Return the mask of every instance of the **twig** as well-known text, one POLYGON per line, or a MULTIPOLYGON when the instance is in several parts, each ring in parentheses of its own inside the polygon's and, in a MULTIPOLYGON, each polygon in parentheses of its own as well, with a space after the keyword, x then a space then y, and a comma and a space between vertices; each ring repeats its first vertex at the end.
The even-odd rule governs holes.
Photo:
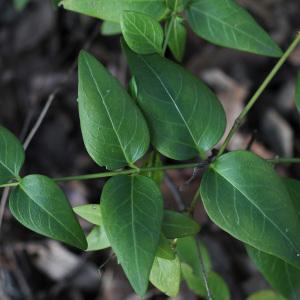
POLYGON ((276 64, 263 82, 258 89, 251 98, 238 117, 235 121, 219 151, 217 157, 222 155, 226 149, 231 139, 240 127, 244 121, 245 117, 264 91, 269 84, 284 64, 292 52, 293 52, 300 42, 300 32, 298 32, 295 38, 283 55, 276 64))
POLYGON ((174 182, 173 180, 167 172, 165 172, 165 180, 166 184, 173 196, 175 201, 177 204, 179 210, 182 211, 185 209, 185 205, 177 186, 174 182))

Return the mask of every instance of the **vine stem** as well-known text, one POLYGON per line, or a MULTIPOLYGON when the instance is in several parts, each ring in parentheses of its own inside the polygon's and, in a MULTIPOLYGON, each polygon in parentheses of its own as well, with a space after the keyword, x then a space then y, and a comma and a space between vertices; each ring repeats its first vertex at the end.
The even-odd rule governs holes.
POLYGON ((248 113, 269 84, 276 75, 292 52, 293 52, 300 42, 300 32, 298 32, 295 38, 288 48, 282 56, 278 61, 269 74, 265 79, 258 89, 251 98, 248 103, 235 121, 219 151, 217 155, 217 157, 221 156, 223 154, 227 147, 231 139, 240 127, 248 113))
MULTIPOLYGON (((162 171, 166 170, 199 168, 203 168, 208 167, 209 163, 206 159, 205 161, 194 163, 167 165, 157 167, 137 168, 127 170, 96 173, 87 174, 75 176, 62 177, 56 178, 51 178, 56 182, 76 181, 83 180, 92 180, 102 178, 112 177, 120 175, 131 175, 156 171, 162 171)), ((273 159, 265 160, 273 164, 288 164, 293 163, 300 164, 300 158, 277 158, 273 159)), ((19 182, 12 182, 6 184, 0 185, 0 189, 8 187, 14 187, 19 185, 19 182)), ((192 207, 194 206, 197 200, 197 195, 196 195, 192 202, 192 207)), ((197 194, 200 193, 198 189, 197 194)))

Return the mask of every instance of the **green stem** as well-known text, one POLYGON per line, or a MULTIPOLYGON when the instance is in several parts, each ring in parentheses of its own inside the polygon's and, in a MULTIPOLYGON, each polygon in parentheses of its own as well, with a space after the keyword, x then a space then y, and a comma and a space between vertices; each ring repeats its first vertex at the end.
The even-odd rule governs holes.
POLYGON ((218 157, 223 154, 227 147, 230 141, 233 136, 237 131, 243 122, 246 116, 250 110, 264 91, 269 84, 278 72, 292 52, 293 52, 300 42, 300 32, 298 32, 295 38, 286 51, 273 68, 269 74, 252 97, 249 101, 236 120, 220 149, 217 156, 218 157))
POLYGON ((167 26, 165 39, 164 42, 162 50, 162 55, 165 56, 165 54, 168 44, 172 28, 173 28, 176 17, 176 13, 177 5, 178 0, 176 0, 176 1, 175 5, 174 10, 171 15, 171 18, 167 26))
POLYGON ((19 182, 11 182, 13 183, 9 183, 1 185, 0 186, 0 190, 1 188, 12 187, 20 185, 19 184, 19 182))
POLYGON ((300 158, 276 158, 274 159, 268 159, 267 161, 273 164, 292 164, 290 163, 299 164, 300 162, 300 158))
POLYGON ((54 178, 54 181, 59 182, 77 180, 86 180, 102 178, 108 177, 112 177, 120 175, 130 175, 150 172, 164 170, 179 169, 183 169, 199 167, 203 167, 207 165, 207 163, 203 165, 203 161, 199 163, 192 163, 184 164, 172 165, 168 165, 156 167, 150 167, 137 169, 133 169, 121 171, 114 171, 110 172, 98 173, 83 175, 66 177, 58 178, 54 178))

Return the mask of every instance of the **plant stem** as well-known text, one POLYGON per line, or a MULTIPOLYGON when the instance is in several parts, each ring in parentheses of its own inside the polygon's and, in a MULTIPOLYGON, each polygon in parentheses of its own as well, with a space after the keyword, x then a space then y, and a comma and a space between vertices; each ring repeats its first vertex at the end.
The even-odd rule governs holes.
POLYGON ((11 182, 13 183, 9 183, 1 185, 0 184, 0 188, 12 187, 20 185, 19 184, 19 182, 11 182))
POLYGON ((199 167, 204 167, 208 165, 208 162, 199 162, 197 163, 180 164, 174 165, 168 165, 156 167, 151 167, 136 169, 132 169, 121 171, 116 171, 100 173, 96 173, 83 175, 66 177, 58 178, 54 178, 54 181, 59 182, 77 180, 85 180, 103 178, 108 177, 112 177, 120 175, 130 175, 150 172, 163 170, 178 169, 183 169, 199 167))
POLYGON ((298 164, 300 163, 300 158, 276 158, 274 159, 268 159, 267 161, 273 164, 289 164, 293 163, 298 164))
POLYGON ((167 24, 165 40, 164 41, 162 51, 162 55, 165 56, 165 54, 168 44, 172 28, 173 28, 176 17, 176 12, 178 0, 176 0, 174 9, 171 15, 171 18, 168 24, 167 24))
POLYGON ((233 136, 237 131, 243 122, 246 116, 255 103, 278 72, 292 52, 293 52, 300 42, 300 32, 298 32, 295 38, 283 55, 274 67, 255 93, 249 101, 236 120, 220 149, 217 156, 218 157, 223 154, 227 147, 230 141, 233 136))

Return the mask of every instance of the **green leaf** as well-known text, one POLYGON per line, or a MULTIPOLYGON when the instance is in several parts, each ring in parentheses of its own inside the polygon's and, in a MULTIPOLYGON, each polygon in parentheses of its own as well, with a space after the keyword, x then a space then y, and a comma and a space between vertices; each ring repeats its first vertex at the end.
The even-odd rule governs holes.
POLYGON ((19 186, 14 189, 9 200, 9 207, 14 217, 22 224, 26 227, 42 235, 61 241, 78 248, 84 250, 87 248, 86 240, 83 232, 69 203, 67 199, 62 191, 53 180, 45 176, 39 175, 29 175, 21 180, 19 186))
POLYGON ((270 164, 253 153, 245 151, 235 151, 222 156, 212 163, 208 171, 204 174, 201 185, 200 192, 206 210, 210 218, 220 227, 236 238, 260 250, 279 257, 284 260, 300 268, 300 247, 299 224, 298 217, 294 209, 288 193, 283 183, 270 164))
POLYGON ((289 194, 291 200, 293 204, 295 211, 296 212, 298 216, 298 220, 300 220, 300 203, 299 199, 300 191, 300 181, 298 180, 293 179, 289 178, 282 178, 283 183, 285 186, 289 194))
POLYGON ((149 146, 149 134, 146 122, 142 114, 134 102, 116 79, 92 56, 86 52, 82 51, 79 57, 79 109, 81 129, 85 145, 89 154, 98 165, 105 166, 109 169, 117 169, 132 164, 141 157, 147 150, 149 146))
POLYGON ((151 270, 150 277, 150 281, 154 286, 167 295, 171 297, 175 297, 178 294, 180 286, 180 262, 177 256, 173 260, 165 259, 159 257, 155 257, 153 265, 151 270))
POLYGON ((96 225, 102 225, 102 218, 100 209, 100 205, 94 204, 86 204, 88 205, 84 205, 78 206, 73 208, 74 212, 82 218, 89 222, 90 223, 96 225))
POLYGON ((181 238, 188 236, 193 236, 197 234, 200 230, 200 227, 198 223, 197 223, 191 218, 184 214, 173 211, 165 210, 164 215, 162 226, 162 230, 165 236, 170 239, 181 238))
POLYGON ((101 209, 103 220, 103 224, 108 238, 115 253, 136 293, 140 295, 144 295, 147 289, 149 277, 152 266, 159 241, 163 214, 163 200, 159 189, 156 184, 149 178, 142 176, 123 176, 112 177, 104 186, 101 198, 101 209))
POLYGON ((265 290, 254 293, 245 300, 287 300, 284 298, 280 295, 275 293, 274 291, 270 290, 265 290))
POLYGON ((181 269, 182 275, 186 282, 190 290, 191 290, 196 294, 201 296, 205 296, 206 294, 206 290, 204 282, 202 277, 195 275, 195 274, 191 266, 185 263, 181 263, 181 269))
POLYGON ((177 61, 181 62, 185 51, 187 35, 187 31, 184 24, 183 23, 183 19, 179 17, 176 17, 173 26, 172 26, 169 38, 168 45, 172 53, 176 59, 177 61))
POLYGON ((213 0, 194 0, 188 7, 188 20, 194 32, 203 38, 217 45, 245 51, 267 56, 278 57, 282 55, 282 51, 270 37, 256 22, 248 12, 238 5, 232 0, 213 0))
POLYGON ((296 106, 299 112, 300 112, 300 70, 298 73, 296 84, 296 96, 295 94, 296 100, 296 106))
MULTIPOLYGON (((222 277, 216 273, 212 271, 210 271, 207 276, 207 281, 209 290, 211 294, 211 298, 218 300, 220 299, 225 300, 230 300, 230 292, 228 287, 226 283, 222 277)), ((203 277, 194 274, 193 269, 188 265, 182 262, 181 267, 182 274, 188 286, 193 292, 202 297, 208 299, 207 291, 205 285, 203 277)))
POLYGON ((104 21, 101 26, 101 34, 103 35, 107 35, 107 36, 119 34, 121 33, 121 27, 119 23, 110 21, 104 21))
POLYGON ((254 248, 250 246, 246 246, 249 255, 251 259, 255 264, 274 289, 278 291, 284 296, 291 300, 296 300, 300 299, 300 270, 296 268, 282 260, 272 255, 267 254, 254 248))
POLYGON ((86 250, 87 251, 93 251, 105 249, 109 247, 110 247, 110 243, 105 232, 104 228, 101 226, 95 226, 88 235, 87 238, 87 242, 88 246, 86 250))
POLYGON ((215 95, 199 79, 195 77, 180 66, 156 54, 144 56, 133 53, 123 42, 123 48, 126 54, 131 71, 136 80, 138 92, 138 102, 144 113, 149 124, 152 137, 151 141, 158 151, 169 158, 180 160, 189 159, 195 157, 199 153, 204 157, 204 153, 213 147, 223 135, 226 122, 224 110, 215 95))
POLYGON ((121 19, 121 27, 124 38, 131 49, 136 52, 141 54, 162 53, 162 47, 164 36, 163 30, 159 22, 148 15, 131 11, 123 12, 121 19))
POLYGON ((192 269, 193 273, 197 276, 202 277, 201 261, 199 257, 199 250, 196 239, 195 237, 184 237, 186 238, 181 238, 177 240, 177 252, 181 262, 186 264, 189 265, 192 269))
MULTIPOLYGON (((144 167, 146 168, 155 167, 160 167, 163 165, 160 156, 160 154, 154 151, 152 151, 147 159, 147 160, 144 167)), ((156 171, 152 171, 145 173, 144 172, 144 176, 150 177, 152 180, 156 182, 159 187, 160 187, 162 182, 164 178, 164 171, 162 170, 154 170, 156 171)))
POLYGON ((175 254, 173 249, 172 248, 171 243, 162 233, 160 236, 159 244, 156 252, 156 256, 162 258, 167 259, 171 259, 171 260, 175 258, 175 254))
POLYGON ((182 12, 190 0, 166 0, 167 6, 171 11, 180 12, 182 12))
POLYGON ((159 20, 166 14, 167 8, 164 0, 103 0, 64 0, 61 2, 65 9, 71 10, 77 12, 98 18, 115 22, 119 22, 122 12, 127 11, 132 11, 144 13, 158 20, 159 20))
POLYGON ((20 170, 23 164, 25 159, 25 155, 23 147, 17 138, 8 130, 0 125, 0 184, 4 184, 9 182, 10 180, 18 178, 20 170))
POLYGON ((29 0, 13 0, 15 8, 20 11, 24 9, 29 2, 29 0))
MULTIPOLYGON (((300 298, 300 270, 296 268, 282 260, 274 256, 260 251, 250 246, 246 246, 248 253, 252 260, 272 286, 277 290, 283 295, 289 299, 295 300, 300 298), (288 279, 288 285, 286 280, 288 279)), ((294 206, 296 213, 298 213, 298 218, 300 221, 300 204, 299 200, 300 190, 300 181, 288 178, 281 178, 289 194, 294 206)))

